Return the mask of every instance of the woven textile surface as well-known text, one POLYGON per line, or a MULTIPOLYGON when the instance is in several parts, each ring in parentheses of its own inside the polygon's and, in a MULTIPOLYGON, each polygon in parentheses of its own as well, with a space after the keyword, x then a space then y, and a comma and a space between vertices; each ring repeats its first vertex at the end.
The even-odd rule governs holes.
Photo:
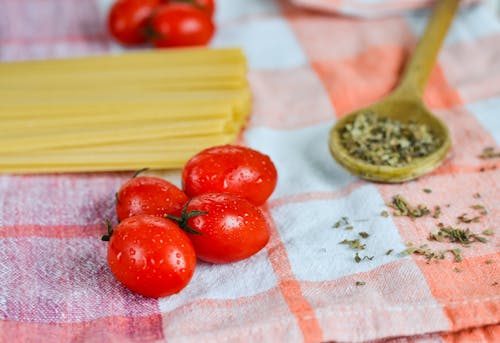
MULTIPOLYGON (((345 172, 330 156, 327 143, 329 131, 337 118, 383 97, 393 88, 429 16, 431 1, 337 0, 323 1, 219 0, 216 16, 217 28, 212 47, 242 46, 249 61, 249 79, 253 95, 253 111, 239 142, 271 155, 280 176, 276 190, 263 208, 272 231, 271 240, 264 250, 247 260, 227 265, 212 265, 200 262, 189 286, 177 295, 158 299, 144 298, 127 290, 113 277, 106 263, 107 243, 100 240, 106 218, 114 218, 115 192, 133 174, 125 172, 28 175, 0 175, 0 342, 310 342, 335 341, 446 342, 500 342, 500 159, 480 159, 482 148, 500 146, 500 21, 486 5, 477 1, 462 7, 453 23, 425 91, 424 102, 450 127, 453 147, 443 166, 422 178, 399 185, 379 184, 363 181, 345 172), (461 248, 463 261, 459 263, 449 253, 442 261, 429 261, 423 256, 400 254, 409 242, 439 250, 452 249, 457 245, 427 240, 439 222, 457 226, 457 217, 465 213, 473 216, 478 203, 489 211, 480 221, 461 225, 479 233, 492 228, 488 241, 461 248), (428 216, 414 220, 394 215, 387 205, 397 193, 413 204, 442 207, 440 219, 428 216), (349 246, 339 244, 341 240, 359 238, 359 231, 368 233, 361 256, 372 257, 357 263, 349 246), (354 230, 332 227, 343 217, 348 217, 354 230)), ((125 52, 107 34, 105 20, 110 0, 0 0, 0 60, 7 61, 83 56, 125 52)), ((180 185, 179 170, 156 173, 180 185)))

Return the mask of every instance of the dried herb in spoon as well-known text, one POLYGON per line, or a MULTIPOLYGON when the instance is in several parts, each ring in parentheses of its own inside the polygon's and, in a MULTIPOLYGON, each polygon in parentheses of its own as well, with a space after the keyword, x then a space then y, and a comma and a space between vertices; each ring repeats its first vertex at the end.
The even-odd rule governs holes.
POLYGON ((357 115, 353 121, 345 125, 341 132, 341 142, 351 155, 373 165, 382 165, 396 167, 403 166, 412 162, 415 158, 424 157, 435 151, 442 144, 441 139, 434 135, 426 125, 414 123, 404 123, 384 117, 381 117, 371 111, 357 115))

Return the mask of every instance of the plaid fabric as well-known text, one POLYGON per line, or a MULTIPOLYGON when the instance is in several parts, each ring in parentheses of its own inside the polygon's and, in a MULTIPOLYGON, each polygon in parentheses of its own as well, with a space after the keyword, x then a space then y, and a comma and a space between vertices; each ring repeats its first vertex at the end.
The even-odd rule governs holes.
MULTIPOLYGON (((299 6, 313 10, 325 11, 345 15, 359 17, 381 17, 391 15, 401 14, 409 10, 422 9, 433 3, 433 0, 369 0, 371 1, 363 0, 291 0, 291 2, 299 6)), ((482 0, 461 0, 461 5, 466 6, 482 0)))
MULTIPOLYGON (((243 46, 250 63, 249 79, 254 93, 254 110, 240 142, 269 154, 278 166, 279 178, 277 189, 264 208, 272 230, 272 239, 265 249, 248 260, 228 265, 211 265, 200 262, 190 285, 178 295, 153 300, 130 293, 113 278, 106 262, 106 243, 98 239, 105 230, 103 220, 114 216, 114 193, 131 173, 100 173, 16 176, 0 175, 0 341, 5 342, 164 342, 308 342, 331 341, 448 342, 500 342, 500 254, 499 250, 500 196, 500 159, 483 160, 477 157, 485 146, 500 147, 500 22, 484 4, 463 8, 453 24, 425 94, 425 103, 450 126, 454 146, 447 160, 438 170, 418 180, 399 185, 376 184, 362 181, 346 173, 329 157, 327 136, 337 117, 380 98, 392 88, 429 14, 428 10, 406 11, 397 16, 382 16, 396 1, 330 1, 361 15, 372 9, 379 18, 368 20, 305 10, 285 1, 218 0, 218 30, 212 46, 243 46), (463 248, 463 263, 453 263, 453 258, 429 263, 421 256, 398 256, 408 241, 423 245, 439 221, 456 225, 456 218, 479 202, 490 211, 480 222, 468 225, 475 233, 491 228, 496 232, 487 243, 463 248), (443 207, 440 220, 427 217, 412 221, 407 218, 379 215, 394 194, 400 194, 412 202, 443 207), (359 230, 369 233, 362 256, 374 256, 373 260, 353 261, 354 252, 337 242, 354 238, 359 230), (333 229, 332 225, 343 216, 349 217, 356 230, 333 229), (433 189, 431 194, 423 193, 424 188, 433 189)), ((0 0, 0 59, 4 61, 89 55, 123 51, 106 35, 105 18, 109 0, 0 0)), ((179 185, 179 171, 157 173, 179 185)), ((405 1, 405 9, 427 5, 428 1, 405 1)), ((441 249, 453 246, 434 242, 430 248, 441 249)), ((315 6, 321 1, 307 1, 315 6)))

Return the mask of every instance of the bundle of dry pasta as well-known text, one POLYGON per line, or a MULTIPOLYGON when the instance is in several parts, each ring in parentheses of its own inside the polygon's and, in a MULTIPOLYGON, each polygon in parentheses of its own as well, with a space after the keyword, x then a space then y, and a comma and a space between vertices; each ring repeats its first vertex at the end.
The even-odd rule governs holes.
POLYGON ((71 59, 4 63, 0 65, 0 172, 22 173, 39 172, 130 170, 146 167, 155 169, 180 168, 195 153, 207 147, 233 142, 244 124, 250 111, 251 97, 246 77, 247 70, 245 57, 240 49, 221 49, 191 48, 191 49, 143 51, 116 55, 71 59))

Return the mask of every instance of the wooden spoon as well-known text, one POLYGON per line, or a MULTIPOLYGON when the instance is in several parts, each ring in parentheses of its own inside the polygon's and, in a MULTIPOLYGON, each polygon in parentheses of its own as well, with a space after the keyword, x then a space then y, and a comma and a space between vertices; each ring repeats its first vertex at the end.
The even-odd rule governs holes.
POLYGON ((434 65, 439 51, 459 4, 460 0, 441 0, 437 5, 422 37, 417 45, 412 57, 398 86, 391 94, 384 99, 374 104, 351 113, 340 119, 331 130, 329 144, 331 154, 338 163, 352 174, 365 179, 376 181, 394 183, 412 180, 438 167, 446 156, 451 146, 451 142, 448 129, 444 123, 427 109, 423 102, 422 97, 425 85, 434 65), (370 164, 349 154, 341 142, 340 135, 343 127, 354 119, 358 113, 373 112, 382 117, 387 117, 405 123, 411 121, 428 126, 435 136, 440 138, 442 143, 438 149, 426 156, 418 158, 403 166, 381 166, 370 164))

